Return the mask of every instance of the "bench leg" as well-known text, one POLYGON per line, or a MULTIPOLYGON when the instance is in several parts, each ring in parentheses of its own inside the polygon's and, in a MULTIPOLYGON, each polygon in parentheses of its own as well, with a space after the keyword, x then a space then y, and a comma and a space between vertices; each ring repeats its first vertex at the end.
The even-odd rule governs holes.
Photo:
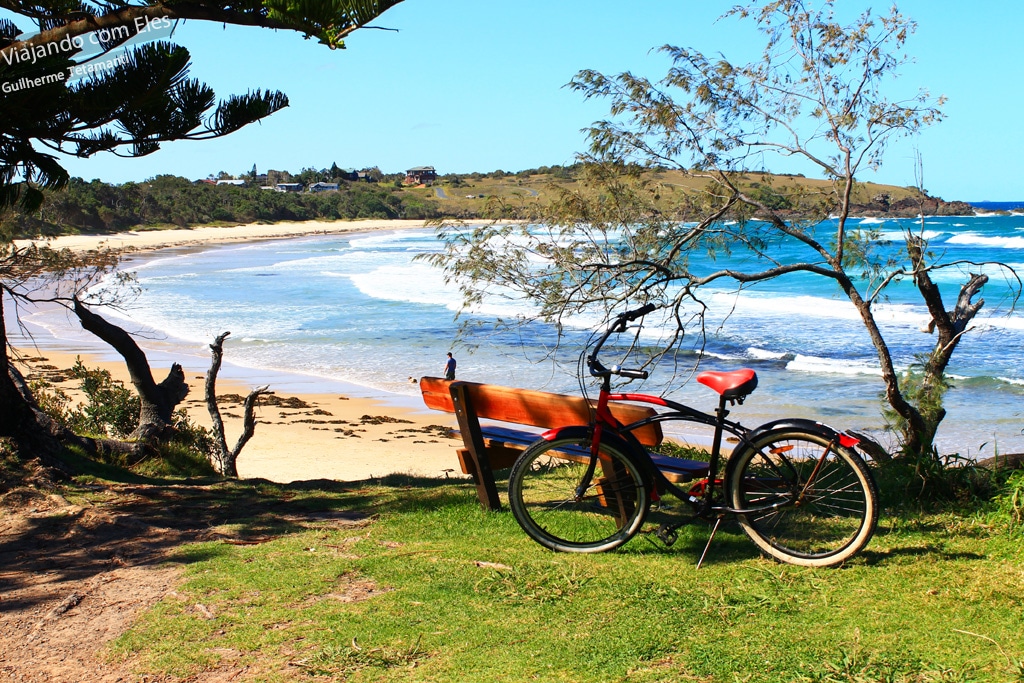
POLYGON ((485 448, 478 418, 463 384, 459 382, 453 382, 450 389, 456 414, 468 456, 472 463, 474 471, 473 475, 481 505, 486 510, 499 511, 501 506, 493 473, 485 448))
POLYGON ((632 480, 620 465, 605 457, 600 457, 599 460, 603 474, 594 481, 599 503, 614 514, 620 524, 631 516, 637 503, 631 487, 632 480))
POLYGON ((494 476, 486 457, 478 459, 473 453, 468 454, 473 460, 476 471, 472 474, 476 486, 478 498, 482 506, 486 510, 496 511, 501 510, 501 505, 494 476))

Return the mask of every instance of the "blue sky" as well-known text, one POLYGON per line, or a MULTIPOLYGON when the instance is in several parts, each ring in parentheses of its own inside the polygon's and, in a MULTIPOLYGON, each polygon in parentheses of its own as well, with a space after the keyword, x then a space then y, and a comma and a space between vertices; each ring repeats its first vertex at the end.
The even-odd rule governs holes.
MULTIPOLYGON (((630 3, 595 0, 523 0, 516 3, 472 0, 407 0, 374 22, 400 31, 363 30, 350 37, 347 50, 332 51, 297 34, 193 22, 179 26, 173 40, 191 49, 194 75, 212 85, 220 96, 265 87, 287 93, 292 106, 262 122, 217 141, 172 143, 149 157, 128 160, 104 153, 88 160, 68 159, 65 164, 73 175, 122 183, 168 172, 196 179, 222 170, 235 174, 252 168, 298 170, 307 166, 378 167, 389 173, 420 165, 434 165, 440 173, 521 169, 570 162, 586 144, 580 129, 605 115, 606 104, 586 101, 563 87, 579 69, 591 68, 610 73, 629 70, 655 78, 664 74, 668 61, 650 48, 670 43, 724 55, 736 62, 757 58, 761 44, 751 22, 716 19, 734 3, 714 0, 640 0, 630 3)), ((944 199, 987 200, 1024 200, 1024 128, 1021 124, 1024 91, 1017 76, 1024 61, 1024 2, 989 0, 967 4, 936 0, 906 0, 898 6, 920 26, 908 45, 917 62, 904 68, 897 85, 903 95, 922 87, 947 96, 946 119, 913 141, 923 156, 925 188, 944 199)), ((881 171, 860 179, 903 185, 914 184, 912 144, 892 148, 881 171)), ((844 9, 869 7, 868 3, 840 0, 844 9)))

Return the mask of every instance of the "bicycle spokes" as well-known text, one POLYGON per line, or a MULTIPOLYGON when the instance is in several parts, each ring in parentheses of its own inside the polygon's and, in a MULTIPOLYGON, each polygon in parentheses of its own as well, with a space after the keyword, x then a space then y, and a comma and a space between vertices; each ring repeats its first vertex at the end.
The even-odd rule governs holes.
POLYGON ((740 524, 757 544, 779 559, 805 564, 831 564, 850 556, 866 543, 874 527, 876 514, 873 484, 861 460, 825 436, 811 433, 782 433, 765 438, 744 454, 731 484, 733 504, 744 511, 740 524))

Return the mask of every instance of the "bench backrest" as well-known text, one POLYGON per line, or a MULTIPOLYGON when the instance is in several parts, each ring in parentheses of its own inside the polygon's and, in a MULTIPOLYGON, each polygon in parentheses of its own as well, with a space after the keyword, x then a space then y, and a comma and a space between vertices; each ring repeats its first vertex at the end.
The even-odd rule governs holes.
MULTIPOLYGON (((591 404, 581 397, 455 380, 466 388, 477 417, 544 428, 588 424, 591 420, 591 404)), ((455 409, 450 391, 452 381, 431 377, 424 377, 419 382, 425 405, 431 409, 454 413, 455 409)), ((627 424, 655 415, 654 408, 623 403, 612 402, 610 406, 611 412, 620 422, 627 424)), ((659 423, 652 423, 634 431, 633 435, 645 446, 655 446, 661 443, 663 434, 659 423)))

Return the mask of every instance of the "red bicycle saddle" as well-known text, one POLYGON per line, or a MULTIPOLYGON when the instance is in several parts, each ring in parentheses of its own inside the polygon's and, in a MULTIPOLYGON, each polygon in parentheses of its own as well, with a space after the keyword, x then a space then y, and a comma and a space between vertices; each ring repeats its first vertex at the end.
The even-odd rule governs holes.
POLYGON ((753 392, 757 385, 757 377, 755 371, 751 369, 742 369, 728 372, 707 371, 700 373, 697 377, 698 382, 707 386, 726 398, 731 399, 743 398, 753 392))

